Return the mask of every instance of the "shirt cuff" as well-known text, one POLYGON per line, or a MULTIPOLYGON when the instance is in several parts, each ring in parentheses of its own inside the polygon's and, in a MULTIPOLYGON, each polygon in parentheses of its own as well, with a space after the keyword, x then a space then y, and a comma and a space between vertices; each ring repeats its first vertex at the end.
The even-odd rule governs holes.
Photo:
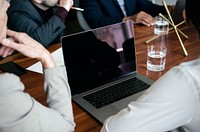
POLYGON ((63 7, 58 7, 55 13, 55 15, 59 17, 63 23, 64 22, 65 22, 66 17, 68 13, 68 11, 63 7))

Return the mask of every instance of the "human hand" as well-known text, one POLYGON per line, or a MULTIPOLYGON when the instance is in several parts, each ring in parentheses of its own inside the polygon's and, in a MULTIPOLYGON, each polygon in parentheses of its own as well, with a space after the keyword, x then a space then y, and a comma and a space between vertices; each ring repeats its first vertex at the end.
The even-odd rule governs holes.
POLYGON ((0 0, 0 21, 1 19, 0 23, 0 27, 1 31, 0 36, 0 43, 2 39, 5 38, 6 38, 6 37, 7 25, 6 27, 7 23, 7 18, 8 20, 6 12, 8 7, 9 7, 9 3, 5 0, 0 0))
POLYGON ((14 41, 9 40, 11 39, 5 38, 3 39, 1 43, 5 46, 16 50, 23 54, 24 55, 31 58, 35 58, 41 61, 42 64, 44 68, 51 68, 55 67, 55 64, 49 52, 39 43, 30 37, 26 34, 25 33, 21 33, 9 30, 7 30, 7 36, 8 36, 14 39, 14 41))
POLYGON ((188 26, 192 25, 192 21, 191 20, 187 18, 186 12, 185 8, 182 13, 183 18, 188 26))
MULTIPOLYGON (((7 20, 8 18, 6 12, 9 6, 10 6, 8 2, 5 0, 0 0, 0 21, 1 19, 0 23, 0 27, 1 31, 0 36, 0 44, 2 40, 2 39, 6 38, 7 24, 7 20)), ((8 56, 9 55, 11 55, 14 51, 13 49, 2 45, 0 45, 0 56, 2 56, 4 58, 8 56)))
MULTIPOLYGON (((0 50, 0 56, 2 56, 4 58, 12 54, 15 50, 11 48, 7 47, 3 45, 1 45, 0 50)), ((7 38, 10 39, 12 41, 14 40, 11 38, 7 38)))
POLYGON ((186 21, 186 13, 185 8, 182 13, 182 15, 185 21, 186 21))
POLYGON ((59 0, 58 5, 59 6, 64 7, 68 12, 72 6, 73 6, 74 2, 73 0, 59 0))
POLYGON ((155 22, 154 18, 150 15, 142 11, 136 14, 137 15, 129 16, 124 18, 123 21, 130 20, 134 20, 135 23, 138 24, 140 23, 145 25, 148 26, 152 26, 156 23, 155 22))

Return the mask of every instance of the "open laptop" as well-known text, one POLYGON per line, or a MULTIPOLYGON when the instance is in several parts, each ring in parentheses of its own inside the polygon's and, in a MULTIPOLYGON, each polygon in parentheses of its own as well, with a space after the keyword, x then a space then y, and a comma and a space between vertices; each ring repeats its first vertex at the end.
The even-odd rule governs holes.
POLYGON ((136 61, 134 39, 134 34, 133 30, 134 26, 133 21, 127 21, 111 25, 74 34, 62 37, 61 40, 65 65, 67 71, 69 84, 71 88, 72 96, 73 101, 74 101, 83 108, 96 119, 102 123, 110 116, 115 114, 127 106, 131 101, 135 101, 138 97, 142 95, 145 90, 153 83, 153 81, 144 76, 137 73, 136 66, 136 61))

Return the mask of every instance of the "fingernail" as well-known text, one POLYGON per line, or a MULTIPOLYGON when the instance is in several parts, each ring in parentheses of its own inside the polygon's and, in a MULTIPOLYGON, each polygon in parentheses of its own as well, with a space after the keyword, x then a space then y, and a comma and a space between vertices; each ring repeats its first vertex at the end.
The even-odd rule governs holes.
POLYGON ((14 52, 11 52, 7 55, 10 55, 14 52))
POLYGON ((10 40, 8 39, 3 39, 2 42, 2 44, 9 44, 10 42, 10 40))

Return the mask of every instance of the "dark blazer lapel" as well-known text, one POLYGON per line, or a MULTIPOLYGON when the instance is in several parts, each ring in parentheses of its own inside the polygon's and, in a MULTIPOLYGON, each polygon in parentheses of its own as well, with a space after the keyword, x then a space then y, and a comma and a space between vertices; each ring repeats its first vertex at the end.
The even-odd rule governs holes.
MULTIPOLYGON (((124 15, 123 11, 122 11, 120 6, 117 0, 111 0, 115 3, 113 4, 117 4, 116 5, 120 10, 122 14, 123 15, 124 15)), ((131 1, 133 0, 129 0, 131 1)))
POLYGON ((117 6, 121 9, 119 4, 117 0, 112 0, 117 6))

